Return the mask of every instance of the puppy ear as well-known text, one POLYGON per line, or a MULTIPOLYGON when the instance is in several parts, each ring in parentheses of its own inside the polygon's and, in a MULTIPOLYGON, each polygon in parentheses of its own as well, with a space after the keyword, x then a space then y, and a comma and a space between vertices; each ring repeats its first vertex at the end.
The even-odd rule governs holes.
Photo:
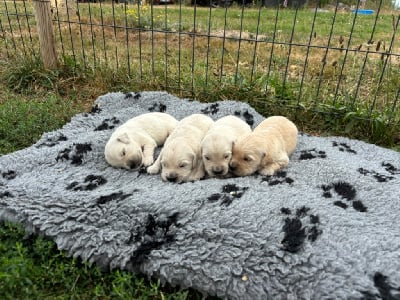
POLYGON ((271 160, 269 156, 266 152, 262 152, 261 155, 261 165, 263 165, 263 166, 270 163, 271 160))
POLYGON ((190 154, 190 159, 192 162, 192 170, 196 168, 197 166, 198 160, 196 159, 196 155, 193 153, 190 154))
POLYGON ((120 143, 128 144, 130 143, 129 138, 127 134, 128 133, 125 133, 121 135, 117 138, 117 141, 122 142, 120 143))
POLYGON ((195 152, 192 152, 190 155, 190 156, 192 163, 192 170, 194 170, 200 168, 201 168, 202 164, 203 164, 203 160, 201 155, 199 154, 201 153, 197 153, 197 156, 195 152))

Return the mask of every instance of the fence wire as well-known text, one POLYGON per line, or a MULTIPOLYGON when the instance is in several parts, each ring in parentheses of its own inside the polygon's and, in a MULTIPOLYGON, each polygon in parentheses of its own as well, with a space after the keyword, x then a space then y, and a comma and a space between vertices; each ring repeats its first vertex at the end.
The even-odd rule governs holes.
MULTIPOLYGON (((193 0, 187 3, 182 1, 163 5, 135 2, 53 0, 51 7, 58 60, 64 63, 73 64, 75 68, 93 69, 104 68, 116 74, 122 74, 143 84, 156 84, 166 90, 186 96, 196 97, 204 93, 217 91, 232 90, 240 92, 259 91, 259 104, 271 102, 284 106, 338 114, 346 113, 367 119, 379 117, 386 122, 399 122, 400 66, 399 22, 400 14, 390 3, 382 0, 367 1, 368 9, 361 8, 359 0, 351 0, 347 5, 337 1, 329 3, 316 1, 301 5, 303 1, 270 1, 242 2, 193 0)), ((32 1, 0 0, 0 59, 9 59, 21 57, 40 57, 39 41, 32 1)))

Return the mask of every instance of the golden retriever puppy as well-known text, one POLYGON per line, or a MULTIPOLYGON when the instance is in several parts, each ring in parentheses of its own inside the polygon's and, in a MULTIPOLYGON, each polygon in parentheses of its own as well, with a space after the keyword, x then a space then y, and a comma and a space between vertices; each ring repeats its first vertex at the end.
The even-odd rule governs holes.
POLYGON ((245 176, 257 172, 263 175, 272 175, 278 170, 288 165, 289 161, 289 155, 295 150, 297 143, 298 130, 295 124, 283 116, 274 116, 266 119, 257 126, 254 131, 240 138, 234 144, 232 158, 230 164, 230 168, 233 173, 238 176, 245 176))
POLYGON ((234 142, 241 136, 251 133, 251 128, 244 120, 232 115, 219 118, 211 127, 204 138, 201 145, 201 152, 206 173, 211 177, 224 177, 229 176, 229 165, 232 155, 232 147, 234 142))
POLYGON ((201 179, 205 174, 204 166, 202 162, 201 154, 200 150, 201 142, 206 133, 214 122, 210 117, 202 114, 193 114, 181 120, 166 141, 155 163, 146 169, 149 174, 158 174, 161 170, 161 176, 163 181, 169 181, 178 183, 201 179))
POLYGON ((113 166, 132 170, 136 170, 143 166, 150 166, 154 161, 154 151, 157 146, 163 145, 166 139, 175 128, 178 122, 174 117, 166 113, 153 112, 140 115, 129 120, 120 126, 114 131, 106 145, 104 150, 106 161, 113 166))

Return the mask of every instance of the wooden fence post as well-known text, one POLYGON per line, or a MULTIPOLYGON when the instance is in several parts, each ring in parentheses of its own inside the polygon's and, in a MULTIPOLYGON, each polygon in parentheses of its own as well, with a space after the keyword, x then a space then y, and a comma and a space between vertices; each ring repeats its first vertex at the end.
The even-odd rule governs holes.
POLYGON ((33 0, 38 33, 42 60, 45 68, 50 69, 56 68, 57 64, 57 57, 55 49, 55 43, 54 32, 52 22, 51 8, 51 4, 49 0, 33 0))

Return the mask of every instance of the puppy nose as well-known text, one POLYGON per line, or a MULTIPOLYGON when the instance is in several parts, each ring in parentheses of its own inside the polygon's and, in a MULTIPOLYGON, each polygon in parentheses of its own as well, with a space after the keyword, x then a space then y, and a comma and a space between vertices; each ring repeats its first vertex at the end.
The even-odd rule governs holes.
POLYGON ((167 176, 166 177, 169 182, 175 182, 177 179, 177 175, 175 174, 171 174, 167 176))
POLYGON ((221 170, 213 170, 213 173, 216 175, 221 175, 223 172, 222 168, 221 170))
POLYGON ((237 163, 235 162, 231 162, 229 165, 230 169, 232 170, 236 169, 237 165, 237 163))
POLYGON ((130 169, 135 169, 139 167, 141 163, 136 161, 130 161, 128 165, 129 165, 130 169))

